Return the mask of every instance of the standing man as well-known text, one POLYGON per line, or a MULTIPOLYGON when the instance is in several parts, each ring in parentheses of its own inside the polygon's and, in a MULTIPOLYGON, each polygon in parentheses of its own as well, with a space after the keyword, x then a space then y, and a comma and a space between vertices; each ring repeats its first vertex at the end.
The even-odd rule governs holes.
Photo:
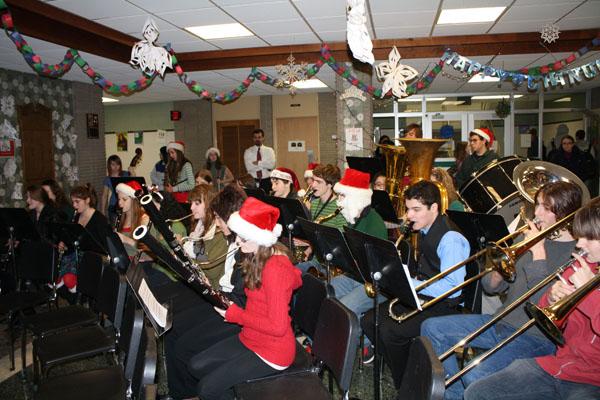
POLYGON ((253 137, 254 145, 244 151, 244 163, 247 171, 254 179, 257 187, 262 188, 268 195, 271 190, 271 183, 270 179, 271 171, 275 168, 276 160, 274 150, 271 148, 263 145, 264 139, 264 131, 259 128, 253 131, 253 137))
POLYGON ((491 149, 494 139, 492 131, 486 128, 478 128, 470 132, 469 139, 469 143, 471 150, 471 155, 466 158, 463 162, 455 177, 457 186, 460 191, 461 186, 470 179, 472 174, 480 169, 494 160, 498 159, 497 153, 491 149))

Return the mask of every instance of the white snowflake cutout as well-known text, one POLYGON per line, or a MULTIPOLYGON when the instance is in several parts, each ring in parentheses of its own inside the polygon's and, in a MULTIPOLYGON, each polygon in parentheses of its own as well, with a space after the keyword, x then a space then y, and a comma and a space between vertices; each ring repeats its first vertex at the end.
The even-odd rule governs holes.
POLYGON ((68 153, 64 153, 61 158, 62 166, 65 168, 70 167, 71 163, 71 155, 68 153))
POLYGON ((10 158, 5 162, 3 170, 4 177, 9 178, 15 175, 17 168, 17 167, 16 163, 13 158, 10 158))
POLYGON ((75 134, 71 134, 69 137, 69 143, 72 148, 75 148, 76 146, 77 137, 79 137, 75 134))
POLYGON ((60 150, 64 147, 64 143, 63 138, 57 135, 56 137, 55 144, 56 148, 60 150))
POLYGON ((70 114, 66 114, 63 116, 63 120, 61 124, 62 128, 66 131, 71 124, 72 120, 73 120, 73 116, 69 115, 70 114))
POLYGON ((547 23, 549 24, 544 25, 541 31, 540 30, 542 40, 547 43, 552 43, 559 39, 559 35, 560 31, 558 25, 551 23, 547 23))
POLYGON ((9 117, 12 117, 15 111, 15 102, 14 98, 11 94, 10 96, 4 96, 0 101, 0 106, 2 113, 3 113, 9 117))
POLYGON ((23 184, 20 182, 16 182, 18 183, 15 183, 13 192, 11 196, 11 199, 14 200, 23 200, 23 192, 22 194, 23 188, 23 184))
MULTIPOLYGON (((60 116, 61 115, 57 112, 59 111, 54 110, 52 113, 52 120, 57 121, 59 120, 60 116)), ((56 103, 56 101, 53 101, 53 103, 56 103)))
POLYGON ((406 97, 407 82, 418 76, 418 71, 412 67, 406 65, 400 64, 401 57, 395 45, 388 56, 388 62, 381 62, 376 67, 376 73, 379 80, 384 80, 381 97, 384 97, 391 88, 393 95, 399 98, 406 97))
POLYGON ((8 119, 5 119, 3 123, 0 127, 0 137, 11 139, 17 139, 18 137, 18 132, 17 130, 11 123, 8 119))

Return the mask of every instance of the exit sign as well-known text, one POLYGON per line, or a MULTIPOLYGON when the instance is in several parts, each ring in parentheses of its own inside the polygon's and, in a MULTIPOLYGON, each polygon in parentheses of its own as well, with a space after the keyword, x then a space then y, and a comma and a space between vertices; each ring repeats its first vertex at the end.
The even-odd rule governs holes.
POLYGON ((170 117, 171 121, 179 121, 181 118, 181 111, 172 110, 171 112, 170 110, 170 117))

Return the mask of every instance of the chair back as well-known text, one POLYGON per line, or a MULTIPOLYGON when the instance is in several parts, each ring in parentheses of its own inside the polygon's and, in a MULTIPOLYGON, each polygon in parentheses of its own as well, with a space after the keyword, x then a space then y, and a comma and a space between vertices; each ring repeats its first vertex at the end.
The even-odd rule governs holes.
POLYGON ((103 271, 103 258, 100 254, 88 251, 82 253, 82 256, 78 266, 77 287, 79 293, 91 299, 98 300, 100 282, 103 271))
POLYGON ((125 277, 118 272, 114 267, 109 265, 105 267, 100 280, 99 293, 97 301, 97 311, 102 314, 106 315, 107 319, 113 323, 114 327, 118 330, 121 328, 127 291, 128 285, 125 277))
POLYGON ((157 346, 155 337, 151 328, 147 327, 146 326, 145 331, 141 338, 142 341, 139 347, 134 370, 131 382, 132 398, 142 400, 146 399, 146 386, 154 384, 157 364, 157 346))
POLYGON ((305 273, 302 277, 303 284, 296 292, 294 305, 291 314, 294 325, 313 340, 315 332, 317 324, 320 309, 323 301, 327 296, 327 291, 326 282, 319 279, 311 274, 305 273))
POLYGON ((421 336, 413 339, 411 345, 407 362, 410 367, 406 369, 398 393, 400 398, 404 400, 441 400, 444 398, 445 384, 445 376, 444 369, 433 349, 429 339, 421 336))
POLYGON ((341 390, 345 392, 349 391, 352 374, 354 361, 359 340, 359 324, 356 315, 335 298, 327 298, 323 300, 319 314, 313 345, 313 354, 317 360, 322 361, 333 374, 335 377, 341 390))
POLYGON ((19 256, 17 260, 17 273, 20 279, 27 280, 38 280, 46 283, 53 282, 56 274, 56 269, 54 266, 58 259, 58 254, 54 248, 50 243, 39 241, 32 241, 24 240, 19 246, 19 256))

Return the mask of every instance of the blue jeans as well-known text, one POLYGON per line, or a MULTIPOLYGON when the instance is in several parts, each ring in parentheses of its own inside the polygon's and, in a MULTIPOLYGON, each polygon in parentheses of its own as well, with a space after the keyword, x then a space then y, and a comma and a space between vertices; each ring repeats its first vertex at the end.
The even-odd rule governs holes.
MULTIPOLYGON (((331 285, 335 291, 335 297, 356 315, 359 321, 364 313, 373 308, 373 298, 367 296, 365 289, 364 284, 357 281, 345 275, 339 275, 331 280, 331 285)), ((384 301, 385 297, 381 295, 378 295, 379 304, 384 301)), ((366 336, 365 339, 365 346, 370 344, 370 342, 366 336)))
MULTIPOLYGON (((463 399, 464 388, 469 386, 473 382, 500 370, 508 366, 513 360, 521 358, 530 358, 550 354, 555 351, 555 346, 550 340, 532 335, 522 334, 472 370, 446 389, 445 400, 463 399)), ((427 319, 421 326, 421 335, 430 339, 436 354, 440 355, 463 338, 491 319, 492 315, 455 315, 438 317, 427 319)), ((513 333, 515 329, 509 325, 499 322, 470 342, 469 346, 485 349, 489 349, 513 333)), ((456 356, 452 355, 443 362, 446 374, 451 377, 459 370, 456 356)))
POLYGON ((534 359, 519 359, 514 361, 506 368, 489 376, 475 382, 468 387, 464 394, 464 400, 550 400, 554 399, 569 400, 600 399, 600 387, 592 385, 561 380, 554 377, 543 370, 534 359))
POLYGON ((318 271, 325 274, 326 273, 326 269, 321 265, 315 257, 312 257, 312 258, 306 261, 296 264, 295 267, 299 269, 303 273, 307 273, 310 268, 313 267, 318 271))

